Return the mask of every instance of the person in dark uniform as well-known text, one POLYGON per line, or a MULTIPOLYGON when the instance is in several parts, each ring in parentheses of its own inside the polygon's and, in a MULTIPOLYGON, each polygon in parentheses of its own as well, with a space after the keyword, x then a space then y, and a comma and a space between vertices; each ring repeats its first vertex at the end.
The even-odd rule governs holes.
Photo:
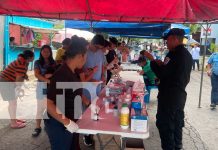
POLYGON ((164 37, 167 41, 167 45, 169 52, 165 58, 164 63, 159 60, 155 60, 151 54, 147 52, 145 54, 146 58, 151 60, 150 66, 153 71, 157 76, 160 80, 158 98, 158 106, 156 118, 157 119, 156 124, 160 134, 162 149, 165 150, 177 150, 182 149, 182 129, 184 126, 184 110, 186 99, 187 94, 185 89, 190 79, 190 75, 192 67, 192 56, 184 46, 183 44, 183 40, 185 32, 181 29, 174 28, 170 30, 166 36, 164 37))
MULTIPOLYGON (((110 37, 109 39, 110 45, 108 55, 107 53, 106 57, 108 64, 110 63, 117 57, 115 49, 116 48, 118 44, 118 40, 114 37, 110 37)), ((109 69, 107 72, 107 83, 109 81, 112 75, 111 71, 109 69)))

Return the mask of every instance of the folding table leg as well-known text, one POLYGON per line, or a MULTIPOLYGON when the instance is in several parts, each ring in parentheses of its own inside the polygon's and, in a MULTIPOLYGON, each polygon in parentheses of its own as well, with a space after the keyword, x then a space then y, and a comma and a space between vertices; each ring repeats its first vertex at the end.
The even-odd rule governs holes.
POLYGON ((102 141, 99 134, 95 135, 97 136, 100 146, 100 150, 104 150, 103 142, 102 141))
POLYGON ((120 148, 119 144, 117 144, 117 143, 114 136, 111 138, 106 142, 105 143, 104 145, 103 142, 101 139, 100 134, 96 134, 97 137, 100 145, 100 150, 104 150, 104 149, 107 145, 113 141, 114 141, 119 148, 120 148))
POLYGON ((121 137, 121 150, 125 150, 126 146, 126 142, 127 138, 123 137, 121 137))

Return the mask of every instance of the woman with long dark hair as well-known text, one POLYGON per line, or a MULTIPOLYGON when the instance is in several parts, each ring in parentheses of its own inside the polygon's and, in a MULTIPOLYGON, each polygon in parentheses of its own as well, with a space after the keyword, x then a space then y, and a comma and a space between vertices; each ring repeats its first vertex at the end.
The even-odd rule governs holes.
MULTIPOLYGON (((48 135, 52 150, 79 150, 79 140, 78 135, 74 133, 78 130, 78 125, 76 124, 77 118, 75 116, 77 112, 75 112, 75 107, 77 106, 74 99, 79 95, 83 95, 81 91, 76 94, 77 89, 70 90, 72 89, 64 89, 64 98, 58 98, 57 95, 60 94, 60 89, 58 89, 56 85, 61 82, 67 84, 75 84, 81 81, 78 74, 77 75, 76 69, 81 69, 84 65, 86 61, 87 53, 86 55, 88 42, 85 39, 77 37, 70 42, 72 42, 70 46, 66 51, 64 55, 64 62, 52 77, 50 85, 48 86, 47 103, 47 109, 48 119, 44 119, 45 129, 48 135)), ((72 86, 72 88, 76 88, 76 86, 72 86)))
POLYGON ((50 46, 49 45, 45 45, 43 46, 42 46, 39 59, 35 61, 34 68, 35 77, 38 79, 36 90, 37 107, 36 122, 36 126, 32 135, 33 137, 37 137, 41 132, 41 121, 42 115, 45 109, 46 91, 46 85, 50 83, 50 79, 55 70, 56 63, 55 62, 52 55, 52 50, 50 46))

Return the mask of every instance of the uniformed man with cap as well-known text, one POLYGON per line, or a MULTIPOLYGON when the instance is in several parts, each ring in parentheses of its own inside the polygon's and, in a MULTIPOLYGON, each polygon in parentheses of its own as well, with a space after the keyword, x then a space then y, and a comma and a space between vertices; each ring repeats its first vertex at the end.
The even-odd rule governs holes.
POLYGON ((175 28, 170 30, 164 38, 167 42, 167 46, 169 50, 169 52, 165 58, 164 63, 159 60, 154 60, 153 56, 147 52, 145 54, 147 58, 151 60, 150 66, 153 71, 160 80, 158 98, 158 106, 156 118, 157 118, 156 124, 160 134, 162 149, 167 150, 173 150, 182 149, 182 129, 184 126, 184 108, 186 100, 187 93, 186 93, 185 89, 190 79, 190 75, 192 67, 192 57, 188 50, 184 47, 183 42, 185 32, 181 29, 175 28))

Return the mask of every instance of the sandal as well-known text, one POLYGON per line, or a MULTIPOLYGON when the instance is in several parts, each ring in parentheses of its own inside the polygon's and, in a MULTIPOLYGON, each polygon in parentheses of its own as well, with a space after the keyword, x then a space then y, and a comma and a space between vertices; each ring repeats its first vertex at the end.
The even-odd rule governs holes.
POLYGON ((41 132, 41 127, 39 128, 35 128, 32 134, 32 137, 38 137, 41 132))
POLYGON ((22 119, 16 119, 17 122, 26 123, 26 120, 22 119))
POLYGON ((24 123, 18 122, 17 121, 15 125, 10 125, 12 129, 18 129, 23 128, 27 125, 24 123))

